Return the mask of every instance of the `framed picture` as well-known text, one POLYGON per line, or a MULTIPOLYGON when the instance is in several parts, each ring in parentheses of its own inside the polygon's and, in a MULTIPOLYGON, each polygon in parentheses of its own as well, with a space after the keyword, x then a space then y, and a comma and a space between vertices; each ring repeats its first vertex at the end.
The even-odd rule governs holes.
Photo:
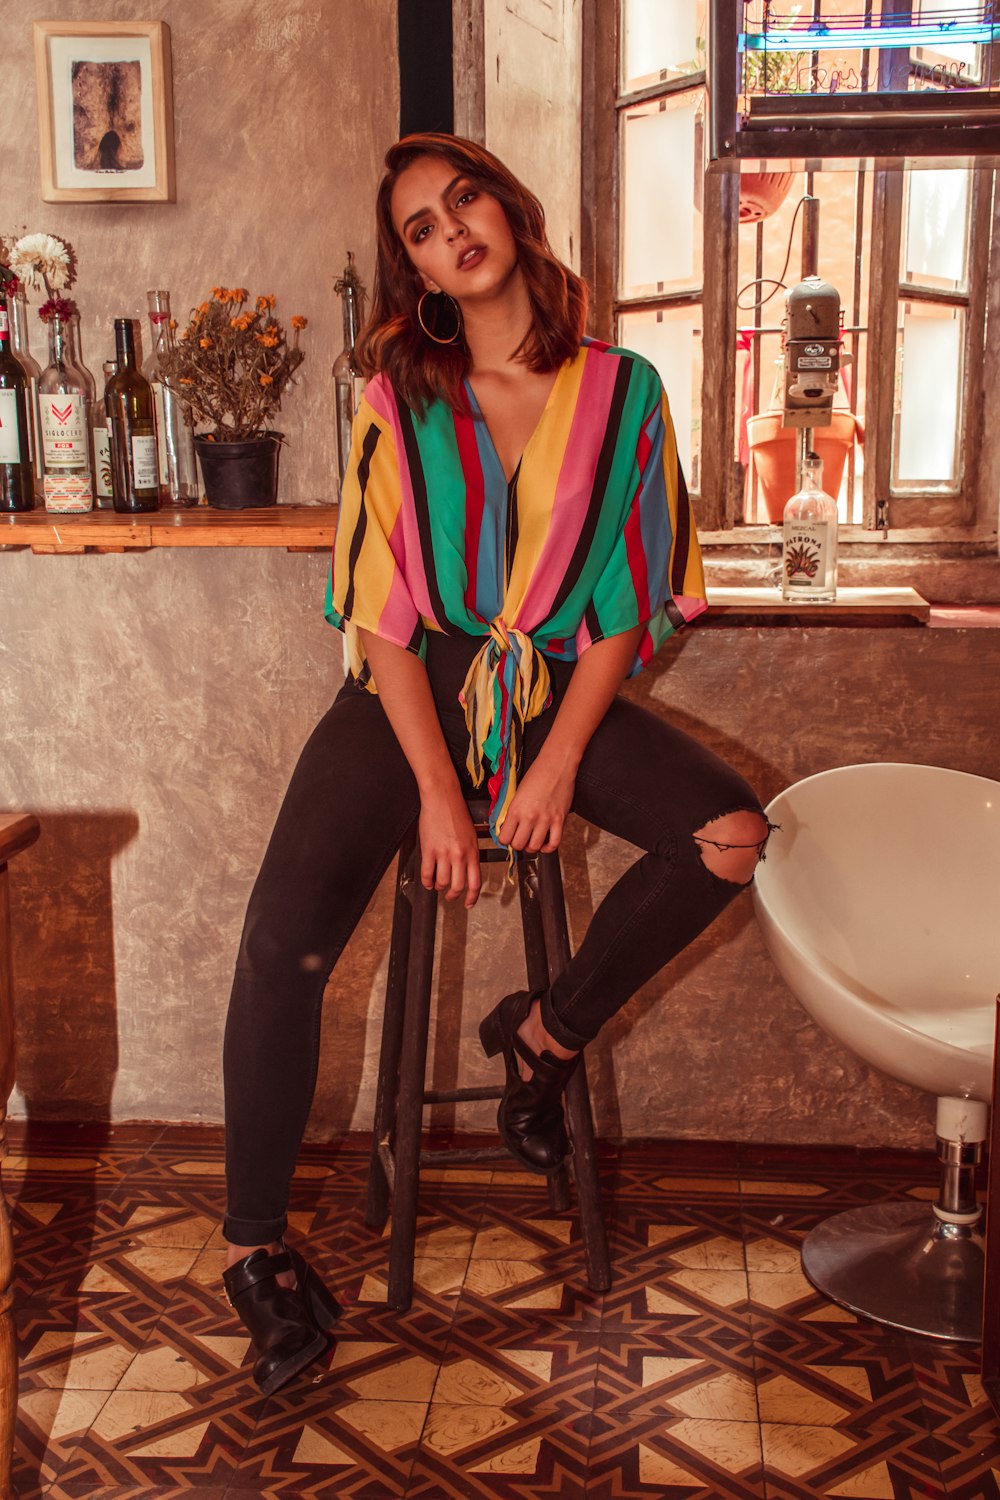
POLYGON ((110 22, 36 21, 34 28, 43 201, 50 202, 115 202, 174 201, 174 161, 169 27, 163 22, 110 22))

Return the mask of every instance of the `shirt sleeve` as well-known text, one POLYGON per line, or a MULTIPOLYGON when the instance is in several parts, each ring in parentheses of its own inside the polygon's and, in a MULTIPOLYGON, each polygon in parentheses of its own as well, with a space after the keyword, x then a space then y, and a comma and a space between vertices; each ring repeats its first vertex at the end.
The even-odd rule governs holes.
POLYGON ((575 637, 578 657, 595 642, 646 624, 629 676, 641 670, 668 637, 707 608, 701 555, 690 500, 678 459, 674 429, 665 392, 649 366, 652 403, 640 427, 633 470, 634 488, 626 498, 624 515, 609 556, 597 580, 591 600, 575 637))
POLYGON ((343 482, 325 605, 326 619, 345 634, 351 674, 374 691, 359 633, 362 629, 422 655, 425 632, 405 579, 405 554, 400 517, 402 486, 392 428, 363 396, 353 425, 351 451, 343 482))

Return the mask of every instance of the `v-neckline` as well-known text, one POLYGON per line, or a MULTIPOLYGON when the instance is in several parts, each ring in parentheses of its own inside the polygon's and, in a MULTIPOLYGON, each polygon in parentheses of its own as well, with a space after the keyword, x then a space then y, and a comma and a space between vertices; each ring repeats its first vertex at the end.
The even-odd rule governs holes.
POLYGON ((508 476, 502 459, 472 386, 471 379, 466 375, 464 383, 473 408, 474 418, 480 422, 502 475, 508 492, 519 476, 524 459, 541 428, 552 404, 563 373, 570 361, 564 361, 557 370, 545 403, 536 423, 525 444, 511 474, 508 476))

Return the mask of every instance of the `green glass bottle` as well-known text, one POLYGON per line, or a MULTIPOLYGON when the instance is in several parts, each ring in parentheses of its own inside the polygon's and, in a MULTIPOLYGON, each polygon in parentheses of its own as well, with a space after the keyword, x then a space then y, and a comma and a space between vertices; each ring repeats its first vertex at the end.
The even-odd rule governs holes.
POLYGON ((130 319, 120 318, 115 321, 117 371, 108 382, 105 394, 107 417, 110 429, 114 503, 115 511, 128 513, 156 511, 159 507, 155 415, 153 392, 136 365, 133 324, 130 319))
POLYGON ((27 379, 23 368, 12 352, 7 300, 0 297, 0 512, 27 512, 34 508, 34 483, 28 420, 27 379))

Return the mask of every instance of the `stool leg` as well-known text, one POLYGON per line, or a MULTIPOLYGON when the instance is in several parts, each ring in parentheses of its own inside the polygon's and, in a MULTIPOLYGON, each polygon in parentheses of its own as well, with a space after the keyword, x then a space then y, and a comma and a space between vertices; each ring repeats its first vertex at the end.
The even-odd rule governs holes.
POLYGON ((387 1156, 391 1162, 391 1138, 395 1124, 399 1086, 399 1071, 402 1043, 407 972, 410 944, 412 907, 410 893, 417 874, 413 860, 416 841, 416 827, 405 838, 398 857, 392 931, 387 979, 365 1216, 365 1222, 372 1227, 383 1227, 386 1221, 392 1185, 387 1170, 387 1156))
MULTIPOLYGON (((392 1228, 390 1242, 388 1306, 403 1312, 411 1305, 419 1178, 419 1163, 434 950, 437 892, 426 890, 416 877, 411 885, 413 913, 396 1120, 395 1180, 392 1203, 392 1228)), ((413 869, 418 870, 419 844, 413 869)))
MULTIPOLYGON (((542 916, 537 858, 521 856, 516 864, 528 985, 531 991, 544 989, 550 981, 550 968, 542 916)), ((548 1175, 547 1182, 549 1207, 552 1212, 565 1212, 571 1205, 568 1173, 564 1164, 557 1172, 548 1175)))
MULTIPOLYGON (((579 1203, 588 1282, 594 1291, 605 1291, 611 1286, 611 1273, 605 1226, 601 1209, 594 1132, 586 1074, 586 1060, 583 1056, 566 1089, 566 1110, 574 1151, 574 1175, 579 1203)), ((557 854, 538 856, 538 880, 539 904, 548 957, 549 983, 565 969, 571 957, 559 858, 557 854)))

